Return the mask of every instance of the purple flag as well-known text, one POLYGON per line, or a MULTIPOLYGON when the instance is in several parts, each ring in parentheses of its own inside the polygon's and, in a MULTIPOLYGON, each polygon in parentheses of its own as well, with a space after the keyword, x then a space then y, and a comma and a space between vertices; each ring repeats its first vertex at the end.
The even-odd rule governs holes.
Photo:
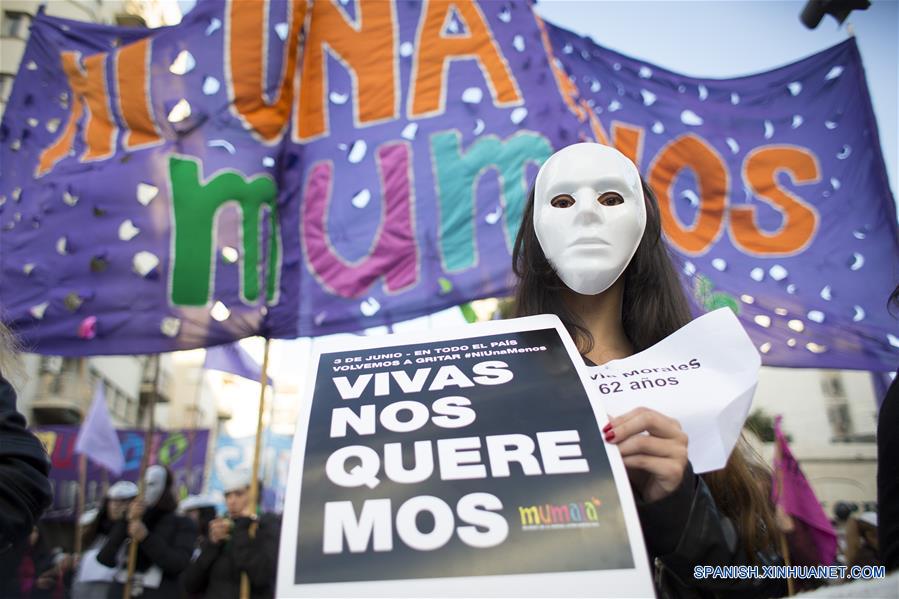
POLYGON ((776 416, 775 421, 776 451, 775 455, 772 488, 774 502, 783 507, 786 513, 807 525, 817 550, 819 563, 827 566, 836 562, 837 540, 835 531, 791 451, 781 429, 781 416, 776 416))
MULTIPOLYGON (((216 370, 230 373, 257 382, 261 380, 261 367, 249 354, 236 343, 207 348, 203 367, 208 370, 216 370)), ((270 377, 266 377, 269 385, 274 385, 274 381, 270 377)))
POLYGON ((83 454, 96 463, 100 465, 116 476, 120 475, 124 468, 125 460, 117 435, 106 406, 105 389, 102 381, 96 383, 94 396, 89 413, 82 423, 75 442, 75 453, 83 454))
POLYGON ((354 331, 416 317, 479 298, 511 293, 511 249, 537 168, 554 150, 583 139, 614 144, 633 159, 659 196, 665 233, 699 311, 728 306, 737 311, 767 365, 890 370, 899 358, 899 338, 884 305, 899 264, 896 218, 858 51, 853 39, 789 66, 753 76, 724 80, 690 78, 614 52, 537 19, 529 2, 232 2, 205 0, 174 27, 151 30, 106 27, 38 15, 0 129, 0 300, 5 318, 37 351, 67 355, 146 353, 219 345, 252 335, 286 338, 354 331))

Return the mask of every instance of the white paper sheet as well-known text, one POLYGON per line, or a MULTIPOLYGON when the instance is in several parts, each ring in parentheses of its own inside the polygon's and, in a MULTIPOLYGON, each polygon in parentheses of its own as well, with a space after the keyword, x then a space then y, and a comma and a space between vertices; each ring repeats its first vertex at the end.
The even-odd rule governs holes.
POLYGON ((709 472, 723 468, 739 436, 752 402, 761 363, 760 356, 737 318, 729 308, 721 308, 698 318, 655 345, 633 356, 589 369, 593 384, 599 388, 607 412, 614 417, 641 406, 655 410, 678 420, 689 438, 688 453, 694 471, 698 473, 709 472))

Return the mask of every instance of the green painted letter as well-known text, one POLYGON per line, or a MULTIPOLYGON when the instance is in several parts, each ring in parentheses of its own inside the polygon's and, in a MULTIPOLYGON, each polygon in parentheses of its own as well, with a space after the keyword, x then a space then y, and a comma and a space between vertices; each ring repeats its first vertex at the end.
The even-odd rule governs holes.
POLYGON ((217 210, 231 202, 236 203, 242 217, 241 294, 243 300, 248 303, 257 302, 259 295, 260 213, 264 207, 268 207, 270 227, 269 253, 266 271, 266 301, 272 303, 277 302, 281 243, 277 211, 277 189, 271 176, 263 175, 247 178, 233 171, 224 171, 203 185, 199 160, 173 156, 169 160, 169 172, 171 184, 174 221, 174 254, 171 258, 171 302, 176 305, 205 305, 210 299, 210 288, 214 263, 213 235, 217 210))

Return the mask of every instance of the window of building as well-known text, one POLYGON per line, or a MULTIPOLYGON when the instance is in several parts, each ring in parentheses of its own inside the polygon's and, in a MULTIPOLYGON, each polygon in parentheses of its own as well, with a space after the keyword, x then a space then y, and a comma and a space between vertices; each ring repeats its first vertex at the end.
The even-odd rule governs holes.
POLYGON ((41 373, 58 374, 62 373, 63 359, 61 356, 41 356, 40 371, 41 373))
POLYGON ((10 73, 0 73, 0 102, 4 103, 8 102, 12 89, 15 76, 10 73))
POLYGON ((854 428, 847 396, 840 373, 830 372, 822 374, 821 381, 822 392, 826 399, 827 415, 831 428, 832 440, 838 442, 848 442, 853 440, 854 428))
POLYGON ((2 20, 0 23, 0 36, 4 37, 23 38, 27 36, 27 26, 30 21, 30 14, 23 12, 6 10, 8 11, 3 11, 2 20))

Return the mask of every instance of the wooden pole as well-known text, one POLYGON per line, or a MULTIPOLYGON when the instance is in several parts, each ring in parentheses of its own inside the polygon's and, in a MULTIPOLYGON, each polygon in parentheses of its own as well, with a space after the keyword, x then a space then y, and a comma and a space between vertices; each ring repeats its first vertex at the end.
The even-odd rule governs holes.
MULTIPOLYGON (((778 466, 776 470, 777 484, 777 492, 778 502, 782 502, 783 492, 783 458, 780 446, 780 442, 776 439, 775 444, 775 462, 778 466)), ((785 566, 790 567, 791 563, 790 553, 786 535, 783 531, 779 531, 781 550, 785 566)), ((788 596, 793 596, 795 593, 795 583, 793 577, 787 577, 788 589, 788 596)))
MULTIPOLYGON (((138 482, 138 494, 135 501, 142 501, 145 490, 145 473, 148 466, 152 447, 152 442, 155 431, 155 407, 159 392, 159 384, 161 355, 157 353, 154 371, 153 384, 153 391, 147 408, 149 412, 149 422, 145 433, 143 454, 141 460, 138 482)), ((133 541, 129 545, 127 577, 123 590, 123 599, 131 599, 131 588, 136 564, 138 543, 133 541)))
MULTIPOLYGON (((83 453, 79 455, 78 468, 78 485, 75 524, 74 555, 80 555, 82 548, 82 528, 81 519, 84 512, 86 489, 87 456, 83 453)), ((81 387, 90 391, 90 387, 86 381, 86 361, 82 358, 79 362, 79 382, 81 387)), ((83 427, 85 418, 82 418, 81 427, 83 427)), ((96 384, 103 384, 101 381, 96 384)))
MULTIPOLYGON (((269 358, 270 338, 265 338, 264 350, 260 381, 260 390, 255 443, 250 489, 249 504, 251 514, 255 515, 257 511, 259 490, 258 480, 262 442, 263 421, 265 394, 268 381, 267 371, 269 358)), ((250 599, 250 586, 247 574, 242 571, 241 576, 240 599, 250 599)), ((256 528, 256 522, 252 522, 249 532, 251 538, 255 536, 256 528)))
POLYGON ((74 555, 80 555, 82 551, 82 536, 83 528, 81 520, 84 513, 86 489, 87 456, 83 453, 79 455, 79 478, 77 504, 75 516, 76 520, 74 546, 74 555))
POLYGON ((205 371, 201 365, 199 372, 199 378, 196 390, 194 394, 192 410, 190 421, 190 428, 188 434, 188 448, 187 465, 190 476, 188 479, 189 483, 192 479, 193 469, 193 462, 194 446, 196 438, 197 418, 202 390, 202 386, 205 378, 205 371))

